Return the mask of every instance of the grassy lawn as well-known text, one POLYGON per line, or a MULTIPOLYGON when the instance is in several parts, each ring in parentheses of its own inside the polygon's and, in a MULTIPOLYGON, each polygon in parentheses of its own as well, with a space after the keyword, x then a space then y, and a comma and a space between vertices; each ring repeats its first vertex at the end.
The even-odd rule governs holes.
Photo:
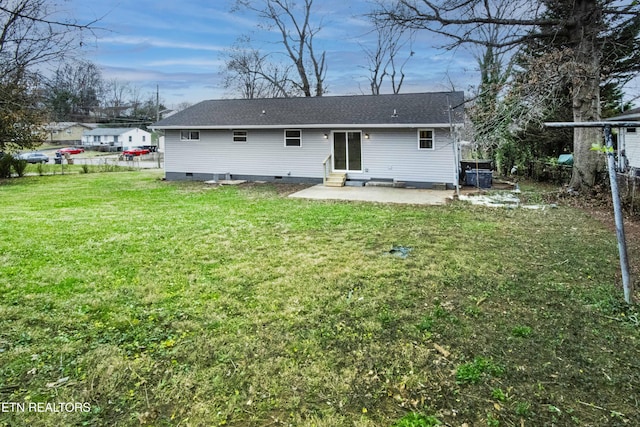
POLYGON ((0 403, 63 405, 64 411, 2 410, 0 425, 180 426, 433 426, 640 426, 640 314, 622 303, 615 234, 582 211, 566 207, 541 211, 480 208, 458 203, 440 208, 295 200, 284 197, 275 185, 250 185, 213 189, 203 184, 162 182, 158 173, 143 171, 24 177, 0 183, 0 403), (411 248, 405 259, 389 252, 396 246, 411 248))

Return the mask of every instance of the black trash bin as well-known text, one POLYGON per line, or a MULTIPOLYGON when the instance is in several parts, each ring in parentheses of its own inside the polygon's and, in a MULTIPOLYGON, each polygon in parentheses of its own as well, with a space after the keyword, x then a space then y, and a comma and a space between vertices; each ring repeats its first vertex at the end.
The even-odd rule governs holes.
POLYGON ((465 170, 465 184, 469 186, 477 187, 485 189, 486 188, 491 188, 492 184, 492 171, 487 169, 474 169, 470 170, 465 170))
POLYGON ((55 157, 54 160, 55 164, 62 164, 62 158, 60 157, 55 157))

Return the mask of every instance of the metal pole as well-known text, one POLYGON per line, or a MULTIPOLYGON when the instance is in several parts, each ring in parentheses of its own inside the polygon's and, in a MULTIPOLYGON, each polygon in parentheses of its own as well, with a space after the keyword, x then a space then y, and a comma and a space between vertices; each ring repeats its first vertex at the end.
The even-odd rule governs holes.
POLYGON ((618 245, 625 301, 630 305, 633 301, 633 285, 631 281, 629 264, 626 243, 622 210, 619 194, 615 165, 611 125, 604 125, 604 131, 606 147, 607 163, 610 181, 614 210, 615 223, 618 245))
POLYGON ((452 107, 449 103, 448 113, 450 128, 450 136, 452 141, 454 162, 454 184, 456 192, 456 196, 460 196, 459 179, 459 174, 460 160, 458 156, 457 136, 453 122, 452 113, 452 107))
POLYGON ((615 165, 612 134, 611 129, 613 127, 619 128, 636 127, 640 127, 640 122, 634 121, 600 121, 596 122, 563 122, 545 123, 545 126, 562 128, 567 127, 602 127, 604 131, 607 160, 607 166, 609 174, 614 210, 614 215, 618 245, 625 302, 629 304, 633 304, 633 284, 630 275, 629 261, 627 251, 622 210, 619 194, 615 165))

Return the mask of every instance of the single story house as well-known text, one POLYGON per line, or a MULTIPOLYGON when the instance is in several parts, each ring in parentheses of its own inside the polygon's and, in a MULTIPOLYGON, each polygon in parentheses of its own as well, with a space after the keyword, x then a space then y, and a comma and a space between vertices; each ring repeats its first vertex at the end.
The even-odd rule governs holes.
POLYGON ((132 147, 138 147, 146 145, 151 145, 151 133, 138 128, 97 128, 92 130, 84 132, 82 139, 82 145, 88 148, 103 149, 110 151, 121 151, 125 148, 132 147))
POLYGON ((47 142, 63 145, 80 145, 82 140, 83 133, 89 130, 95 129, 98 125, 94 123, 64 122, 52 122, 45 125, 47 137, 47 142))
MULTIPOLYGON (((626 127, 618 129, 618 146, 621 156, 623 151, 630 167, 635 169, 640 173, 640 128, 632 127, 626 127)), ((615 121, 640 122, 640 108, 636 108, 611 118, 607 120, 615 121)))
POLYGON ((322 182, 331 172, 341 177, 341 184, 362 185, 368 181, 399 182, 424 189, 435 186, 453 188, 457 183, 459 156, 454 131, 462 125, 464 97, 462 92, 404 94, 252 99, 228 99, 203 101, 154 124, 150 128, 165 131, 165 177, 169 180, 200 180, 231 179, 291 182, 322 182))

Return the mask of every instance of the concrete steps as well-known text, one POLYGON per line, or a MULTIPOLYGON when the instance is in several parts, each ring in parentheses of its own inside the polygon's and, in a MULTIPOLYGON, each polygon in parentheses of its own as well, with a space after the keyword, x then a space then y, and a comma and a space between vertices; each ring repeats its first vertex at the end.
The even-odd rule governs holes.
POLYGON ((328 176, 324 184, 325 186, 330 187, 342 187, 345 185, 346 177, 346 173, 341 173, 333 172, 328 175, 328 176))

